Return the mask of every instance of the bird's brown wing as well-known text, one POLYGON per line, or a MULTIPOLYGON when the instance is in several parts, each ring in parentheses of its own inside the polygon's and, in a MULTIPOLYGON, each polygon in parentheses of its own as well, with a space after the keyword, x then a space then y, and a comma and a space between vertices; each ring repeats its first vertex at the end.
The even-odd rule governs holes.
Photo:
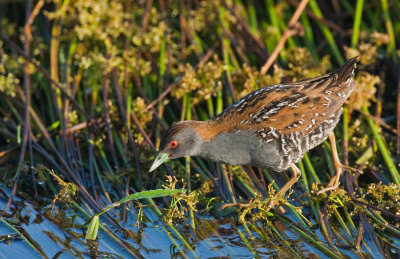
POLYGON ((239 100, 220 114, 213 118, 215 122, 221 121, 224 128, 219 130, 225 131, 244 130, 252 130, 264 132, 269 129, 273 134, 275 130, 287 134, 293 132, 299 132, 306 134, 312 131, 325 120, 329 120, 331 116, 339 110, 356 85, 354 78, 354 71, 356 66, 357 58, 352 58, 345 63, 339 70, 322 76, 304 80, 294 83, 284 84, 266 87, 251 93, 239 100))

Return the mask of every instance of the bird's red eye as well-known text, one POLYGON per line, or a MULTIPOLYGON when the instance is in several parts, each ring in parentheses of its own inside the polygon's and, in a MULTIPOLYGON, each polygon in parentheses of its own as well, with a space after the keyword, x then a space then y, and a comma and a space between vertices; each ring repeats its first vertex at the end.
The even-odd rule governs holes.
POLYGON ((171 141, 169 145, 171 148, 176 148, 178 146, 178 142, 174 140, 175 141, 171 141))

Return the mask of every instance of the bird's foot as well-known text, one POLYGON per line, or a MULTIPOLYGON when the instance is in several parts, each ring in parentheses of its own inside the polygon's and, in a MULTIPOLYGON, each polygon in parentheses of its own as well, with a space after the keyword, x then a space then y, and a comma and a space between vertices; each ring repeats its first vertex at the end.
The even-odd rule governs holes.
POLYGON ((337 189, 339 187, 340 183, 339 181, 341 174, 346 167, 340 163, 335 165, 336 169, 336 173, 335 174, 331 179, 327 186, 317 192, 318 195, 323 193, 337 189))
POLYGON ((334 190, 338 188, 340 184, 339 180, 342 173, 345 170, 354 171, 352 172, 360 173, 361 175, 362 171, 360 170, 346 165, 340 164, 342 163, 339 163, 335 164, 336 169, 336 173, 335 174, 331 179, 327 186, 324 188, 318 191, 317 194, 320 194, 325 193, 325 192, 334 190))

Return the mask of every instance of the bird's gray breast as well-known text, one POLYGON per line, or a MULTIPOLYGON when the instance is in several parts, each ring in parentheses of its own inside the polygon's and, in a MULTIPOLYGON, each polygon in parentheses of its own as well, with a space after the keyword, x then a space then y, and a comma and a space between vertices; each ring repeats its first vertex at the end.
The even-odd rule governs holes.
POLYGON ((250 131, 240 131, 239 130, 232 132, 218 134, 215 138, 203 144, 198 155, 199 156, 212 161, 224 163, 232 165, 248 165, 266 168, 275 168, 280 162, 279 153, 275 142, 266 142, 258 137, 257 137, 255 133, 250 131))

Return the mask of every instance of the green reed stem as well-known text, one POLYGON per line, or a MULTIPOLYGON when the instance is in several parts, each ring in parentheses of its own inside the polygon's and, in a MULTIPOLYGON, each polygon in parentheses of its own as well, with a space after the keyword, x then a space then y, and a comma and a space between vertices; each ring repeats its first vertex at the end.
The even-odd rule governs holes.
POLYGON ((275 180, 274 179, 266 169, 262 169, 263 174, 266 179, 267 179, 270 184, 271 182, 273 187, 277 192, 280 189, 278 185, 277 185, 275 180))
MULTIPOLYGON (((236 202, 236 199, 234 195, 233 189, 232 182, 229 176, 228 177, 228 172, 225 166, 220 165, 218 165, 222 167, 222 175, 224 179, 226 188, 227 188, 228 194, 229 197, 231 202, 236 202)), ((244 182, 242 178, 243 184, 244 182)))
POLYGON ((323 149, 326 161, 327 161, 327 165, 330 172, 330 174, 332 177, 335 173, 335 171, 332 159, 332 153, 330 145, 327 141, 324 141, 322 144, 323 149))
MULTIPOLYGON (((282 36, 282 32, 280 29, 280 20, 282 20, 277 14, 275 8, 275 4, 273 0, 266 0, 265 3, 267 9, 270 22, 275 33, 275 38, 268 38, 266 44, 270 53, 272 53, 275 47, 281 38, 282 36)), ((280 57, 285 60, 285 47, 283 46, 281 51, 280 52, 280 57)))
POLYGON ((113 128, 112 132, 115 145, 120 156, 121 156, 125 166, 128 168, 130 168, 130 165, 129 160, 125 151, 124 152, 124 148, 123 144, 120 139, 116 130, 114 129, 113 128))
POLYGON ((238 227, 236 228, 237 232, 245 244, 246 244, 250 251, 254 254, 254 258, 260 258, 259 255, 258 255, 256 250, 249 241, 241 230, 238 227))
MULTIPOLYGON (((187 177, 187 190, 189 194, 191 191, 191 172, 190 161, 190 157, 185 157, 185 166, 187 177)), ((186 98, 187 96, 186 103, 184 108, 186 111, 186 120, 191 120, 192 115, 191 110, 191 105, 192 107, 191 101, 191 97, 190 93, 185 94, 186 98)), ((194 227, 195 229, 195 223, 193 210, 189 206, 189 211, 190 223, 193 229, 194 227)))
MULTIPOLYGON (((343 107, 343 116, 342 114, 343 122, 343 129, 342 133, 343 135, 343 140, 346 146, 348 147, 348 143, 350 138, 349 135, 349 116, 350 116, 348 107, 349 106, 345 105, 343 107)), ((348 156, 348 154, 345 155, 348 156)), ((347 162, 349 162, 348 161, 344 161, 347 162)), ((348 160, 348 158, 346 159, 348 160)), ((348 153, 348 150, 347 151, 348 153)))
POLYGON ((282 216, 278 215, 278 218, 287 225, 295 232, 307 240, 317 248, 327 255, 332 258, 338 259, 342 259, 341 258, 340 256, 335 254, 319 241, 316 240, 302 230, 298 227, 292 223, 288 221, 284 218, 282 216))
POLYGON ((209 118, 213 118, 215 114, 214 111, 214 107, 213 103, 212 98, 208 98, 206 102, 207 102, 207 105, 209 118))
MULTIPOLYGON (((310 193, 311 184, 308 182, 307 171, 305 168, 304 164, 302 160, 301 159, 298 163, 299 168, 302 174, 301 175, 300 181, 302 182, 303 191, 306 193, 310 193)), ((310 205, 313 212, 315 216, 319 215, 314 213, 317 211, 316 210, 316 203, 314 202, 313 201, 310 205)), ((317 220, 318 222, 318 219, 320 218, 316 217, 317 220)))
POLYGON ((217 97, 217 103, 216 114, 218 114, 222 112, 223 110, 223 92, 222 88, 219 92, 218 90, 217 97))
POLYGON ((343 219, 339 213, 337 209, 338 208, 333 208, 333 210, 335 217, 338 221, 341 227, 347 235, 349 239, 350 238, 352 237, 351 233, 343 219))
POLYGON ((358 37, 359 39, 361 21, 362 17, 362 13, 364 4, 364 0, 357 0, 355 13, 353 27, 353 31, 351 44, 352 48, 356 48, 358 43, 358 37))
POLYGON ((396 228, 388 224, 386 223, 388 222, 384 222, 373 215, 369 210, 365 209, 364 208, 364 212, 372 219, 372 221, 381 227, 388 230, 394 235, 398 237, 400 237, 400 231, 396 228))
POLYGON ((165 37, 162 37, 161 41, 159 61, 159 71, 160 75, 159 80, 159 86, 162 87, 164 82, 164 75, 165 77, 167 59, 166 54, 166 41, 165 37))
POLYGON ((184 120, 186 117, 187 108, 186 110, 188 99, 188 95, 190 95, 190 93, 186 93, 188 94, 184 94, 182 98, 182 109, 180 121, 181 119, 181 121, 184 120))
POLYGON ((309 193, 310 191, 310 187, 308 183, 306 171, 304 165, 302 161, 301 160, 298 162, 298 166, 301 172, 301 175, 300 180, 302 184, 303 190, 305 192, 309 193))
POLYGON ((308 155, 308 153, 305 153, 303 160, 305 163, 305 167, 308 171, 310 173, 309 175, 311 178, 312 182, 319 183, 320 183, 320 181, 318 175, 317 175, 315 170, 312 164, 308 155))
MULTIPOLYGON (((383 17, 384 17, 386 29, 389 36, 389 40, 390 40, 388 45, 387 52, 389 54, 393 54, 394 51, 396 46, 395 40, 395 36, 393 28, 393 26, 389 11, 389 4, 387 0, 381 0, 381 4, 383 13, 383 17)), ((392 56, 395 57, 395 55, 392 56)))
POLYGON ((2 217, 0 217, 0 222, 2 222, 5 226, 9 228, 14 232, 26 243, 34 250, 43 257, 45 258, 47 257, 45 253, 44 253, 40 247, 41 246, 37 247, 32 243, 17 229, 10 224, 2 217))
POLYGON ((341 4, 347 12, 354 13, 354 9, 352 5, 354 3, 351 3, 347 0, 343 0, 340 2, 341 4))
MULTIPOLYGON (((243 176, 241 176, 237 174, 234 175, 237 182, 237 183, 241 184, 243 188, 247 191, 249 196, 254 197, 255 197, 255 190, 254 190, 246 183, 242 177, 243 176)), ((233 190, 229 190, 227 191, 231 191, 233 190)))
POLYGON ((93 166, 98 182, 99 180, 100 187, 103 193, 107 200, 111 203, 111 199, 110 196, 105 187, 104 180, 103 182, 103 177, 100 172, 97 162, 97 160, 95 157, 93 160, 93 166))
POLYGON ((305 36, 304 38, 305 44, 307 48, 310 52, 311 53, 314 60, 319 60, 319 57, 316 46, 315 45, 314 36, 310 22, 306 14, 304 13, 302 13, 300 17, 301 21, 304 26, 305 32, 305 36))
MULTIPOLYGON (((185 246, 194 257, 195 258, 199 258, 191 246, 186 240, 175 227, 169 224, 168 223, 168 227, 178 240, 185 246)), ((159 209, 155 203, 153 199, 149 198, 144 200, 150 205, 150 207, 155 214, 159 217, 161 218, 162 217, 162 213, 159 209)), ((163 227, 164 231, 167 233, 171 240, 182 253, 184 254, 184 250, 183 252, 180 247, 175 241, 173 237, 172 237, 167 229, 168 228, 163 227)))
POLYGON ((273 0, 266 0, 265 2, 269 16, 270 22, 273 27, 274 28, 276 33, 275 44, 276 46, 276 44, 282 36, 282 34, 280 30, 279 21, 281 18, 277 16, 275 8, 275 4, 273 0))
POLYGON ((249 19, 249 24, 251 29, 255 36, 259 34, 257 20, 256 12, 254 4, 254 0, 250 0, 247 7, 248 7, 249 19))
MULTIPOLYGON (((334 57, 339 64, 341 64, 345 62, 345 61, 341 53, 331 32, 327 26, 321 23, 317 23, 318 26, 322 32, 326 39, 334 57)), ((323 15, 316 1, 317 0, 310 0, 309 2, 309 6, 316 16, 323 19, 323 15)))
POLYGON ((275 226, 272 222, 268 221, 268 225, 270 226, 272 230, 278 237, 289 250, 299 258, 303 258, 302 257, 293 247, 293 244, 287 241, 287 237, 286 239, 275 226))
POLYGON ((347 208, 345 207, 343 207, 343 211, 344 209, 347 224, 346 224, 349 228, 349 229, 354 236, 356 236, 358 232, 358 231, 355 225, 347 208))
MULTIPOLYGON (((398 171, 390 155, 390 151, 387 149, 382 136, 379 134, 378 129, 373 120, 369 117, 365 116, 365 120, 366 119, 374 137, 377 143, 378 147, 379 150, 388 168, 393 180, 395 184, 400 185, 400 176, 398 171)), ((366 114, 370 114, 368 108, 364 106, 362 109, 366 114)))
POLYGON ((109 173, 112 174, 114 174, 114 171, 108 161, 107 156, 103 149, 97 145, 98 151, 100 155, 101 159, 101 160, 109 173))

